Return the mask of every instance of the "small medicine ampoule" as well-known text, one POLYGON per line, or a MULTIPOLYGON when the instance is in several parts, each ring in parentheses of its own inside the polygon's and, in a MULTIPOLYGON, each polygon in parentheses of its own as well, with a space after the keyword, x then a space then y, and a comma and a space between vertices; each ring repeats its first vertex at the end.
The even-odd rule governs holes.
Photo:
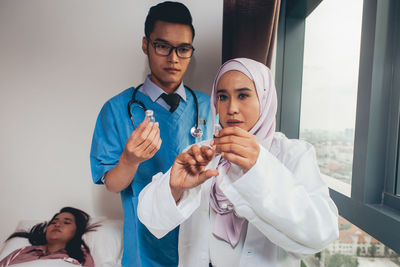
MULTIPOLYGON (((222 129, 222 128, 219 122, 219 114, 216 114, 215 122, 214 125, 213 134, 213 138, 218 138, 215 135, 216 132, 222 129)), ((219 153, 217 152, 215 152, 213 156, 214 159, 218 154, 219 156, 219 153)), ((214 147, 210 147, 214 150, 216 148, 214 147)))
POLYGON ((215 124, 214 125, 214 129, 213 134, 215 139, 215 133, 220 130, 222 129, 222 128, 219 121, 219 114, 216 114, 215 124))
POLYGON ((146 110, 145 112, 145 116, 149 118, 150 120, 150 122, 155 122, 155 119, 153 110, 146 110))

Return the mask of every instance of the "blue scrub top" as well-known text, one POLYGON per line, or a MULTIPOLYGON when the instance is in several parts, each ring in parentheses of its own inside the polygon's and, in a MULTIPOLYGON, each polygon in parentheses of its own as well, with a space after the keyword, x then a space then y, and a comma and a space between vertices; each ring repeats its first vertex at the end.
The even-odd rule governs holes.
MULTIPOLYGON (((211 114, 209 96, 203 93, 195 91, 199 106, 199 120, 205 120, 205 124, 198 125, 204 133, 201 138, 191 137, 190 130, 196 123, 196 106, 192 95, 186 88, 186 101, 181 99, 178 108, 172 113, 151 100, 148 96, 138 91, 135 98, 144 103, 147 109, 152 109, 156 120, 159 124, 162 143, 160 150, 150 159, 140 164, 131 184, 120 193, 124 212, 124 249, 122 261, 123 266, 133 267, 142 266, 148 267, 167 266, 178 266, 178 227, 161 239, 154 237, 138 219, 137 214, 138 196, 140 192, 151 180, 153 175, 159 172, 166 172, 172 165, 176 157, 183 149, 192 144, 212 137, 212 118, 211 114)), ((134 129, 127 111, 127 106, 135 89, 132 87, 115 96, 105 103, 97 119, 93 137, 90 157, 93 182, 97 184, 102 184, 101 178, 118 163, 121 154, 129 137, 134 129)), ((144 120, 144 111, 136 104, 131 104, 131 110, 136 128, 144 120)))

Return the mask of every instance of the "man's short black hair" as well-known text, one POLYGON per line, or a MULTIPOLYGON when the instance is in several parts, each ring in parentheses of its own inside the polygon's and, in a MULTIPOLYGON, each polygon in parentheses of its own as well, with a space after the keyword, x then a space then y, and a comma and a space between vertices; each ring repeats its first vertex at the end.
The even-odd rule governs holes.
POLYGON ((195 33, 194 28, 192 24, 192 17, 187 7, 183 3, 169 1, 165 1, 154 6, 150 8, 149 12, 146 18, 145 25, 145 35, 148 39, 153 30, 155 22, 159 20, 166 22, 182 24, 190 26, 192 31, 192 39, 194 39, 195 33))

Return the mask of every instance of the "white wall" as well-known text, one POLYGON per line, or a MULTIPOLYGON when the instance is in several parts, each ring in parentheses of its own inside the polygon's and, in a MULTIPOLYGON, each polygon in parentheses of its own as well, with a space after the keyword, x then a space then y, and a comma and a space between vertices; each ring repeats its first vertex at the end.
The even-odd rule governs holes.
MULTIPOLYGON (((98 112, 105 101, 124 89, 141 83, 148 72, 146 57, 141 50, 141 40, 144 30, 144 21, 149 7, 160 1, 108 0, 0 0, 0 186, 0 243, 13 231, 20 219, 48 220, 59 208, 68 205, 79 207, 95 216, 107 216, 111 218, 122 218, 122 211, 119 195, 107 192, 104 187, 92 184, 89 162, 89 154, 93 129, 98 112)), ((194 43, 196 51, 184 82, 193 88, 209 93, 213 79, 221 60, 222 22, 222 1, 209 0, 195 1, 183 1, 191 10, 196 31, 194 43)))

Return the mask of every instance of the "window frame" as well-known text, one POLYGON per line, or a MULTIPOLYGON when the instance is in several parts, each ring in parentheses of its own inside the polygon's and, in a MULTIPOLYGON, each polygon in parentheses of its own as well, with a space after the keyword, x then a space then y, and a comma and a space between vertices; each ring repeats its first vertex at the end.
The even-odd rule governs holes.
MULTIPOLYGON (((337 205, 340 215, 368 233, 400 254, 400 198, 400 159, 399 155, 400 147, 400 104, 400 52, 395 48, 400 46, 400 1, 392 0, 379 1, 375 0, 364 1, 363 8, 362 30, 357 101, 351 197, 346 196, 330 188, 330 195, 337 205)), ((305 25, 305 19, 318 5, 323 0, 282 0, 278 30, 276 64, 276 83, 278 95, 279 108, 277 118, 277 128, 291 138, 299 138, 304 45, 305 25)))

